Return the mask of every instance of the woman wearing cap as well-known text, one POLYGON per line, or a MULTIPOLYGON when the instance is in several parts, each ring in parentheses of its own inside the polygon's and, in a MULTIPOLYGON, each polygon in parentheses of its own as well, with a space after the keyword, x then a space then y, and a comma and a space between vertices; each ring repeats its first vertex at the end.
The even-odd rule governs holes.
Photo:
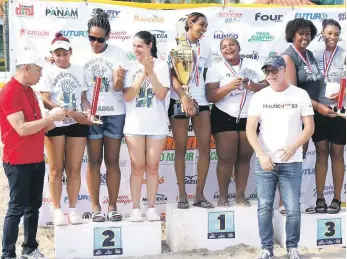
POLYGON ((201 13, 193 12, 188 17, 185 26, 186 35, 188 44, 195 50, 198 58, 193 77, 188 84, 191 96, 190 98, 183 90, 182 85, 178 80, 174 72, 172 76, 172 85, 171 98, 168 113, 170 120, 175 146, 175 168, 179 190, 179 199, 177 207, 181 209, 187 209, 189 206, 185 189, 185 161, 187 142, 189 121, 191 116, 192 124, 197 141, 197 146, 199 153, 199 157, 197 165, 198 176, 194 206, 207 208, 211 208, 212 204, 206 200, 203 193, 206 179, 208 173, 210 162, 210 143, 211 139, 210 124, 210 113, 209 104, 205 95, 205 85, 204 81, 207 70, 212 64, 212 53, 211 48, 206 41, 200 39, 206 31, 208 24, 207 18, 201 13), (183 108, 187 115, 187 118, 174 118, 174 105, 180 98, 183 108), (200 114, 196 116, 197 107, 199 108, 200 114))
POLYGON ((46 109, 53 112, 56 107, 61 107, 69 111, 69 116, 63 122, 55 123, 56 127, 46 133, 45 142, 50 172, 49 175, 49 186, 54 212, 54 225, 66 225, 67 221, 61 208, 60 202, 62 191, 62 177, 65 169, 67 177, 67 190, 69 201, 69 220, 71 224, 78 224, 82 223, 82 219, 75 209, 80 188, 81 180, 80 174, 82 161, 86 143, 86 139, 88 132, 88 126, 92 122, 82 113, 81 102, 81 96, 82 92, 87 90, 84 83, 84 78, 83 69, 70 63, 70 58, 72 51, 69 40, 63 37, 61 33, 57 33, 52 43, 51 48, 52 57, 54 62, 47 65, 43 70, 43 74, 42 79, 39 84, 39 89, 41 92, 43 104, 46 109))
POLYGON ((107 14, 101 9, 96 9, 93 17, 88 22, 88 30, 90 45, 90 51, 86 55, 87 59, 84 64, 84 68, 85 78, 88 89, 82 96, 83 104, 83 109, 88 112, 92 104, 94 91, 97 79, 101 79, 101 83, 97 105, 96 115, 101 116, 102 124, 97 124, 90 126, 89 130, 87 146, 88 152, 88 159, 87 182, 92 204, 92 222, 103 222, 107 219, 110 221, 118 221, 122 220, 122 216, 117 210, 117 202, 120 185, 121 174, 119 166, 119 156, 125 118, 125 103, 122 95, 123 81, 125 74, 125 70, 128 66, 128 62, 126 54, 123 50, 115 46, 107 44, 111 29, 107 14), (108 190, 109 200, 108 212, 107 216, 101 210, 99 199, 100 185, 101 181, 100 176, 100 168, 104 157, 105 167, 106 165, 106 182, 108 190))
POLYGON ((211 129, 216 141, 216 147, 218 156, 217 171, 217 175, 220 193, 218 206, 229 206, 228 195, 228 187, 233 170, 235 175, 236 187, 236 203, 240 205, 250 206, 250 202, 245 198, 245 191, 248 179, 250 159, 253 153, 253 149, 249 144, 245 133, 249 103, 254 93, 267 86, 264 75, 261 69, 261 65, 256 61, 251 59, 241 58, 240 53, 240 47, 239 43, 236 39, 227 37, 220 42, 220 50, 224 60, 219 63, 214 65, 208 70, 206 78, 206 88, 208 101, 214 103, 211 112, 211 129))
POLYGON ((146 217, 148 221, 160 220, 160 216, 155 211, 155 204, 158 188, 158 169, 161 156, 168 133, 169 133, 167 112, 165 108, 165 101, 170 85, 170 77, 168 64, 157 59, 157 50, 156 39, 154 35, 147 31, 140 31, 136 33, 133 42, 133 46, 137 61, 129 72, 127 73, 124 85, 123 94, 126 101, 127 114, 124 129, 124 133, 128 148, 131 161, 131 171, 130 186, 133 203, 133 209, 130 219, 132 221, 142 221, 142 214, 140 208, 140 203, 142 184, 144 172, 146 172, 147 192, 147 206, 146 217))
MULTIPOLYGON (((338 116, 334 113, 329 113, 321 114, 317 111, 314 116, 315 122, 315 131, 312 138, 316 148, 316 157, 315 172, 317 192, 317 198, 315 210, 318 213, 326 213, 334 214, 339 212, 341 207, 341 194, 344 178, 344 150, 346 142, 346 122, 345 118, 338 116), (328 166, 328 162, 329 154, 331 159, 333 181, 334 185, 334 197, 329 207, 327 205, 323 194, 328 166)), ((318 94, 318 102, 328 110, 336 104, 336 100, 329 99, 325 92, 334 87, 334 83, 338 87, 345 72, 344 70, 346 55, 345 49, 337 45, 341 31, 341 27, 339 23, 332 19, 322 21, 323 30, 322 33, 325 43, 324 48, 314 53, 320 70, 324 77, 324 81, 320 86, 318 94)))

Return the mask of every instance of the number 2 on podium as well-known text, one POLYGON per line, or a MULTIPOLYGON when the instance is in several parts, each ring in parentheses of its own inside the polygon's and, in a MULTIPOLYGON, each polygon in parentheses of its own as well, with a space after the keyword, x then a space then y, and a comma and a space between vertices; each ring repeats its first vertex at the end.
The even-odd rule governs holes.
POLYGON ((111 230, 106 230, 102 232, 102 235, 108 237, 106 238, 105 239, 102 244, 102 247, 114 247, 115 245, 115 241, 113 241, 113 240, 115 236, 114 232, 111 230))

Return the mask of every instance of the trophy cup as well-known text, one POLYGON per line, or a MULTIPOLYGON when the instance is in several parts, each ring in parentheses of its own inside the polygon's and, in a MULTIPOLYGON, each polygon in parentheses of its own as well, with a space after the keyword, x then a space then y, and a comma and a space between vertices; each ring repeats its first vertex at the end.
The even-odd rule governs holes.
POLYGON ((99 96, 102 80, 102 78, 100 77, 96 77, 95 84, 94 88, 92 101, 91 105, 90 114, 92 116, 92 120, 93 124, 102 124, 102 122, 100 118, 97 118, 96 114, 98 103, 99 96))
MULTIPOLYGON (((189 46, 184 33, 180 37, 176 38, 178 45, 169 52, 171 66, 174 70, 177 80, 182 84, 182 88, 189 98, 191 98, 189 91, 189 87, 188 85, 190 81, 195 70, 195 67, 197 63, 197 55, 195 51, 189 46)), ((186 118, 189 116, 184 112, 181 100, 177 100, 174 106, 174 113, 173 118, 186 118)), ((199 114, 198 107, 195 115, 199 114)))
POLYGON ((345 75, 341 78, 340 85, 340 89, 339 91, 337 103, 335 107, 333 108, 334 112, 336 112, 338 116, 345 117, 346 117, 346 108, 344 107, 343 106, 344 101, 346 92, 346 75, 345 75))

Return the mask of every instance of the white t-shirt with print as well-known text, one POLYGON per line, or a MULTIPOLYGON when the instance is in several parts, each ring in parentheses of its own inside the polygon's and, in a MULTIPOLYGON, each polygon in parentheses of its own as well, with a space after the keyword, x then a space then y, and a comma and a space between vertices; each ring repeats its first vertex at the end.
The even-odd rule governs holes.
MULTIPOLYGON (((126 118, 123 132, 126 136, 127 134, 146 135, 167 135, 169 132, 168 127, 169 123, 168 118, 167 111, 165 107, 165 100, 161 100, 157 99, 152 89, 152 86, 149 78, 146 78, 142 85, 140 90, 136 97, 131 100, 126 102, 126 118)), ((154 71, 160 83, 165 87, 170 88, 170 76, 169 67, 166 62, 155 59, 154 67, 154 71)), ((125 88, 132 87, 133 84, 138 78, 142 76, 144 69, 143 65, 138 62, 134 62, 130 70, 127 72, 124 85, 125 88)))
POLYGON ((96 114, 104 116, 117 115, 125 114, 125 103, 121 91, 117 92, 113 89, 113 70, 119 66, 127 70, 129 69, 128 60, 126 54, 123 50, 116 46, 108 45, 105 51, 99 54, 91 53, 84 65, 85 80, 88 88, 87 93, 87 98, 90 103, 92 102, 95 82, 96 77, 102 77, 102 81, 98 101, 98 106, 96 114))
MULTIPOLYGON (((50 92, 52 102, 59 105, 64 108, 73 110, 82 111, 81 102, 81 96, 82 92, 88 90, 84 82, 84 77, 83 68, 72 64, 66 69, 60 68, 54 63, 52 64, 48 64, 44 67, 41 78, 36 89, 41 92, 50 92)), ((68 119, 56 125, 57 126, 67 126, 76 123, 73 119, 68 119)))
MULTIPOLYGON (((206 79, 206 83, 219 82, 219 87, 223 87, 235 79, 233 72, 236 71, 236 77, 239 75, 246 77, 256 83, 265 79, 265 76, 261 69, 261 65, 257 61, 247 58, 243 58, 241 64, 236 66, 230 66, 234 71, 231 72, 225 63, 225 61, 222 61, 212 66, 207 72, 206 79)), ((239 88, 231 91, 228 94, 215 104, 219 109, 233 117, 238 117, 240 103, 244 92, 244 87, 239 85, 239 88)), ((254 92, 248 89, 245 103, 240 115, 240 118, 246 118, 250 101, 254 94, 254 92)))
MULTIPOLYGON (((191 46, 196 52, 199 59, 198 61, 199 81, 199 86, 196 82, 195 71, 192 75, 192 78, 189 83, 189 92, 193 99, 197 102, 199 106, 209 105, 205 95, 205 81, 203 77, 204 68, 208 68, 212 66, 212 51, 206 40, 200 40, 199 45, 195 44, 191 44, 191 46), (200 56, 198 56, 198 50, 200 46, 200 56)), ((177 100, 180 98, 173 88, 170 97, 175 100, 177 100)), ((172 45, 171 47, 178 46, 176 45, 172 45)))
POLYGON ((302 162, 303 160, 302 147, 298 148, 295 154, 287 161, 282 161, 280 157, 282 153, 281 149, 288 147, 296 142, 302 130, 302 116, 310 116, 314 114, 311 101, 306 91, 300 88, 291 85, 285 90, 281 92, 274 91, 270 86, 265 88, 254 94, 249 106, 248 116, 259 116, 260 130, 258 137, 263 151, 276 163, 281 163, 302 162))

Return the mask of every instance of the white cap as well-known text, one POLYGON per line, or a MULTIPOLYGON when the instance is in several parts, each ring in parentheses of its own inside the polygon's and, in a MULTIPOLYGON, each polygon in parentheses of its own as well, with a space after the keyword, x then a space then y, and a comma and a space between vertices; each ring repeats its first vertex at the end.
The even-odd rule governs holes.
POLYGON ((51 49, 51 51, 56 51, 54 50, 60 49, 69 50, 71 47, 70 42, 59 40, 61 41, 56 41, 52 44, 51 49))
POLYGON ((40 57, 37 52, 36 52, 32 50, 26 49, 24 50, 19 52, 15 61, 15 65, 25 65, 34 64, 40 67, 43 67, 45 63, 43 59, 41 58, 40 57))

